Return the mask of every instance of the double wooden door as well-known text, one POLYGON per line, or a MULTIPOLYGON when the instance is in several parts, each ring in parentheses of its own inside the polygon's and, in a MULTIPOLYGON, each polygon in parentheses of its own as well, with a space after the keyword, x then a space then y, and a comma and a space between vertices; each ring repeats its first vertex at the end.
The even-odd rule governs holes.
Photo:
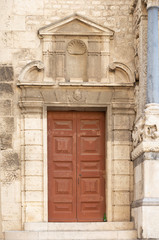
POLYGON ((104 149, 105 127, 104 129, 105 116, 104 112, 76 112, 73 111, 69 112, 48 112, 48 217, 51 222, 59 221, 64 222, 75 221, 103 221, 105 209, 105 159, 104 155, 105 151, 104 149))

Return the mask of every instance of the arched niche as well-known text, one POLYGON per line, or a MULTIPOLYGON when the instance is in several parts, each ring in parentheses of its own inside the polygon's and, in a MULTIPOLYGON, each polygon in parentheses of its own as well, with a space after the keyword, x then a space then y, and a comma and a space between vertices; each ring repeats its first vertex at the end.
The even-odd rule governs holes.
POLYGON ((83 82, 87 81, 87 48, 85 43, 81 40, 77 39, 72 39, 74 40, 69 41, 67 45, 66 52, 66 81, 85 81, 83 82))

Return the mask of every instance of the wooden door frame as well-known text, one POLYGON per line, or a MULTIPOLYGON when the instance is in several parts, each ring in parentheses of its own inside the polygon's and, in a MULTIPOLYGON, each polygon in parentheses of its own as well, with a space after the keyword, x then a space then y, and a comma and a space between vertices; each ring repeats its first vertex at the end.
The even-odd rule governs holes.
POLYGON ((105 167, 105 179, 106 183, 105 185, 105 189, 106 213, 108 222, 112 221, 112 176, 111 172, 112 166, 112 126, 111 118, 112 114, 112 108, 110 104, 102 104, 87 106, 79 105, 67 106, 57 104, 53 106, 49 105, 44 105, 43 108, 43 148, 44 170, 43 174, 44 178, 44 221, 48 222, 48 172, 47 145, 47 112, 48 110, 55 111, 69 111, 73 110, 78 111, 104 111, 105 113, 105 167))

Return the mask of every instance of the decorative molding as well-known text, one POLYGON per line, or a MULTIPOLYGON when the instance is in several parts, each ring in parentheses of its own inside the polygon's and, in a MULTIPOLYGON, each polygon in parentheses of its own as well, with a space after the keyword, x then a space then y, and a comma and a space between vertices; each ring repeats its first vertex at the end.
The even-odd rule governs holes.
POLYGON ((61 86, 77 86, 92 87, 132 87, 135 85, 132 83, 104 83, 90 82, 92 83, 88 82, 59 82, 58 85, 61 86))
POLYGON ((109 64, 110 58, 109 59, 110 51, 110 40, 114 35, 114 31, 106 27, 100 25, 84 17, 77 14, 72 15, 68 17, 39 29, 38 34, 42 38, 43 48, 43 56, 45 68, 44 81, 54 81, 59 82, 59 78, 62 78, 65 82, 69 82, 72 79, 82 79, 83 82, 87 82, 91 79, 97 82, 101 79, 101 82, 107 82, 107 69, 109 64), (76 61, 74 61, 74 56, 76 56, 76 61), (92 70, 97 68, 97 71, 92 70))
POLYGON ((83 41, 76 39, 71 40, 68 44, 67 49, 67 50, 70 55, 81 55, 85 54, 87 48, 86 47, 85 43, 83 41))
POLYGON ((133 163, 134 163, 134 168, 136 167, 145 161, 148 161, 146 160, 151 161, 159 161, 159 152, 145 152, 143 153, 135 159, 133 163))
POLYGON ((44 66, 43 62, 39 61, 33 61, 31 62, 26 65, 25 65, 20 74, 18 78, 19 83, 20 82, 24 82, 25 80, 26 75, 32 70, 35 68, 36 69, 39 71, 44 70, 44 66))
POLYGON ((143 2, 147 5, 147 9, 151 7, 158 7, 159 9, 159 0, 143 0, 143 2))
POLYGON ((140 199, 135 201, 131 204, 132 208, 135 208, 147 206, 159 206, 159 198, 142 198, 144 199, 140 199))
POLYGON ((137 158, 142 154, 145 152, 159 152, 159 141, 157 142, 158 141, 154 142, 152 142, 148 141, 150 142, 142 142, 132 151, 131 156, 133 161, 137 158))
POLYGON ((159 151, 159 104, 147 104, 146 107, 144 114, 139 119, 135 124, 133 134, 132 132, 133 143, 134 151, 133 149, 132 155, 133 159, 134 159, 139 156, 144 152, 153 151, 159 151))
POLYGON ((45 103, 41 100, 37 101, 36 97, 34 101, 33 99, 29 101, 28 99, 27 101, 23 100, 19 101, 19 106, 23 111, 24 112, 42 112, 44 104, 45 103))
POLYGON ((134 148, 138 145, 143 141, 144 129, 144 127, 145 121, 143 117, 141 117, 136 123, 132 134, 133 142, 133 146, 134 148))
POLYGON ((133 133, 132 132, 133 142, 133 146, 135 147, 140 143, 143 141, 146 141, 155 140, 159 138, 159 105, 155 104, 148 104, 144 115, 136 122, 133 133))
POLYGON ((61 20, 54 23, 48 25, 39 29, 38 33, 40 37, 50 36, 55 35, 66 35, 71 36, 69 35, 76 36, 83 35, 102 36, 106 36, 113 37, 114 33, 114 31, 106 27, 104 27, 81 15, 75 13, 75 14, 69 16, 61 20), (79 29, 73 29, 73 31, 66 29, 66 30, 62 32, 61 29, 59 32, 59 30, 68 24, 74 21, 75 20, 79 21, 79 22, 91 27, 92 31, 88 31, 88 28, 84 30, 81 32, 79 32, 79 29))
POLYGON ((68 98, 69 102, 74 102, 72 103, 76 102, 74 103, 79 102, 85 102, 86 101, 86 97, 81 90, 77 89, 74 91, 73 92, 71 96, 69 94, 68 98))
POLYGON ((133 12, 133 29, 135 34, 134 38, 135 62, 135 79, 137 84, 137 86, 139 81, 140 88, 137 87, 135 91, 136 91, 137 94, 135 98, 136 98, 136 119, 138 119, 143 113, 144 108, 146 103, 146 92, 147 72, 147 14, 146 7, 143 6, 144 1, 134 0, 132 5, 133 9, 132 14, 133 12))
POLYGON ((147 17, 143 16, 142 18, 141 16, 141 20, 139 28, 139 45, 138 50, 139 62, 138 66, 139 72, 139 79, 140 85, 138 99, 139 106, 138 108, 137 117, 141 116, 144 110, 146 102, 146 94, 147 76, 147 17))
POLYGON ((57 84, 54 82, 18 82, 17 85, 19 87, 37 87, 35 86, 40 87, 50 86, 54 86, 57 84))

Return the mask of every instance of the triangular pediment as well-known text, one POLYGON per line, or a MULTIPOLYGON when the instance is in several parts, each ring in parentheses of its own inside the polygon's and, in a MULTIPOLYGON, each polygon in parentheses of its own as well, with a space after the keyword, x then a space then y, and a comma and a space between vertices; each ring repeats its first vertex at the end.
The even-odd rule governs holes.
POLYGON ((56 22, 39 29, 39 34, 40 36, 51 35, 100 35, 113 36, 114 32, 114 31, 108 28, 102 26, 84 17, 77 14, 75 14, 56 22))

